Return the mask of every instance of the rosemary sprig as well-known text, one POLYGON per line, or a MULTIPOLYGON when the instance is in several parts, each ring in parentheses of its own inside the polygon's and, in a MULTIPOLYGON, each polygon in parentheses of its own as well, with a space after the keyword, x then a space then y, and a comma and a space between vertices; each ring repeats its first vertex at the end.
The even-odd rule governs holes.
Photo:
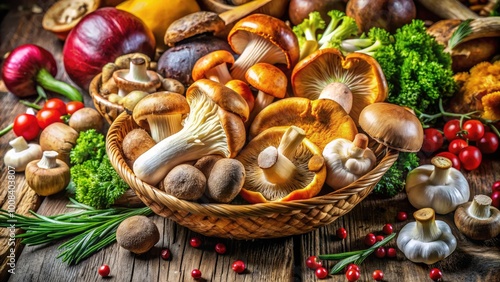
POLYGON ((338 273, 344 269, 348 264, 353 263, 360 265, 368 256, 374 252, 377 248, 386 244, 393 239, 396 235, 396 233, 391 233, 393 234, 389 235, 369 248, 367 249, 334 254, 319 255, 318 258, 322 260, 340 260, 331 268, 330 274, 334 274, 338 273))
POLYGON ((453 33, 449 40, 446 48, 445 51, 450 52, 455 47, 463 41, 463 39, 470 35, 472 33, 472 29, 470 25, 471 20, 473 19, 468 19, 460 23, 460 24, 453 33))
POLYGON ((44 216, 31 211, 34 217, 29 217, 15 213, 11 213, 0 208, 0 227, 10 227, 13 223, 16 228, 21 228, 27 232, 16 235, 16 238, 22 238, 22 243, 28 245, 37 245, 54 242, 63 239, 73 237, 58 247, 61 252, 57 257, 70 264, 76 264, 98 251, 116 241, 116 230, 119 224, 127 218, 136 215, 143 215, 147 216, 153 213, 149 207, 139 208, 110 208, 101 210, 79 203, 70 197, 71 204, 66 207, 79 209, 65 214, 50 216, 44 216))

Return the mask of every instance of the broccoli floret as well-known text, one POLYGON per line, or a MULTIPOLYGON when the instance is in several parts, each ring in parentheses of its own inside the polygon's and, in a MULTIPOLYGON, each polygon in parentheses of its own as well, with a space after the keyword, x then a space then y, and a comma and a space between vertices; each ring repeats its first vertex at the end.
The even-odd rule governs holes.
POLYGON ((327 48, 331 48, 329 43, 330 41, 343 40, 358 34, 358 28, 356 23, 354 19, 345 15, 341 20, 340 25, 330 33, 324 33, 321 37, 318 42, 320 45, 319 49, 327 48))
POLYGON ((301 23, 293 27, 293 32, 297 35, 299 46, 301 49, 306 41, 317 41, 317 37, 316 33, 318 29, 325 29, 325 23, 318 11, 315 11, 310 13, 308 17, 301 23))
POLYGON ((362 38, 358 40, 362 40, 366 41, 368 39, 371 43, 363 48, 362 48, 355 51, 367 54, 371 56, 372 56, 379 50, 383 47, 386 46, 390 45, 394 40, 389 32, 384 29, 375 27, 371 29, 370 30, 368 34, 368 38, 364 39, 362 38))

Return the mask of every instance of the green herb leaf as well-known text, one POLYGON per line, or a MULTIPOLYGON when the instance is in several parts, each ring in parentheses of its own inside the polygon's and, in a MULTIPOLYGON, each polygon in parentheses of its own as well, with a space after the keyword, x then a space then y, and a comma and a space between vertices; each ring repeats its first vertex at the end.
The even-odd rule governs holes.
POLYGON ((450 38, 448 42, 448 47, 447 45, 446 51, 450 51, 463 41, 464 37, 465 38, 472 33, 472 29, 470 25, 471 20, 473 19, 468 19, 464 21, 463 21, 456 29, 450 38))

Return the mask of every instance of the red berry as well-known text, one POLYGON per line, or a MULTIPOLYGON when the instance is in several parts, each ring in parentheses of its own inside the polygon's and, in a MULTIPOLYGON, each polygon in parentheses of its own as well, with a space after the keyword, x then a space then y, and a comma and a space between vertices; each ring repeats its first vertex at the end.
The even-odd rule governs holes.
POLYGON ((193 269, 191 272, 191 274, 192 278, 196 279, 200 279, 202 276, 202 274, 200 270, 198 269, 193 269))
POLYGON ((323 267, 320 267, 315 270, 315 274, 318 279, 323 279, 327 277, 328 275, 328 271, 327 269, 323 267))
POLYGON ((215 246, 215 251, 219 254, 225 254, 227 250, 225 244, 221 243, 217 243, 215 246))
POLYGON ((99 275, 103 277, 108 277, 110 273, 110 267, 106 264, 104 264, 99 268, 98 273, 99 275))
POLYGON ((493 192, 490 197, 491 197, 492 201, 491 205, 497 208, 498 209, 500 209, 500 190, 497 190, 493 192))
POLYGON ((167 248, 166 248, 161 251, 161 255, 162 259, 167 260, 169 260, 171 255, 170 250, 167 248))
POLYGON ((346 272, 346 277, 349 282, 353 282, 358 280, 360 277, 360 271, 352 269, 346 272))
POLYGON ((386 253, 387 257, 393 258, 397 256, 397 252, 395 248, 389 247, 391 248, 387 248, 386 253))
POLYGON ((232 267, 233 271, 234 271, 239 274, 244 272, 246 268, 245 264, 242 260, 238 260, 234 262, 233 261, 232 267))
POLYGON ((309 268, 314 270, 322 266, 321 260, 320 262, 316 256, 309 256, 306 260, 306 266, 309 268))
POLYGON ((347 230, 345 228, 341 227, 340 228, 336 230, 336 234, 339 239, 345 239, 347 236, 347 230))
POLYGON ((432 269, 431 269, 429 274, 430 278, 434 281, 440 281, 442 278, 442 273, 438 268, 434 268, 432 269))
POLYGON ((384 247, 378 247, 375 252, 375 255, 379 258, 384 258, 386 255, 386 251, 384 247))
POLYGON ((376 236, 372 233, 370 233, 365 236, 364 241, 365 245, 370 246, 374 245, 376 242, 376 236))
POLYGON ((377 235, 376 238, 376 242, 380 242, 380 241, 384 240, 384 236, 382 235, 377 235))
POLYGON ((402 211, 399 211, 397 214, 396 219, 401 222, 404 221, 406 221, 408 217, 406 212, 402 211))
POLYGON ((200 238, 198 237, 192 237, 190 240, 190 245, 195 248, 196 248, 200 247, 202 243, 200 238))
POLYGON ((492 184, 492 192, 497 191, 497 190, 500 191, 500 180, 497 181, 492 184))
POLYGON ((384 234, 389 235, 393 233, 393 226, 390 224, 386 224, 384 225, 382 230, 384 234))
POLYGON ((360 272, 360 270, 359 266, 353 263, 350 263, 346 268, 345 273, 346 273, 351 270, 355 270, 359 272, 360 272))
POLYGON ((372 274, 372 278, 377 281, 382 281, 384 277, 384 273, 380 270, 375 270, 372 274))

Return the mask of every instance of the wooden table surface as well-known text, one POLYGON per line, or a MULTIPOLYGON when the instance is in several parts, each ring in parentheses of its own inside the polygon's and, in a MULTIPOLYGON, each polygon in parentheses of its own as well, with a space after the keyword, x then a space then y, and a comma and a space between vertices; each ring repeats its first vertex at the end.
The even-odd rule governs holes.
MULTIPOLYGON (((114 244, 99 252, 77 265, 69 266, 57 259, 59 243, 44 246, 24 247, 17 241, 15 275, 8 275, 7 255, 11 253, 7 247, 8 233, 6 229, 1 230, 0 245, 1 281, 102 281, 97 272, 99 266, 105 263, 111 266, 111 281, 192 281, 190 274, 192 269, 197 268, 201 270, 203 278, 208 281, 317 281, 313 271, 306 268, 305 261, 307 256, 364 249, 363 238, 369 232, 380 232, 384 223, 392 223, 397 231, 414 218, 410 215, 416 210, 410 206, 403 192, 395 197, 386 199, 371 194, 350 212, 333 223, 308 234, 277 239, 241 241, 204 237, 176 224, 170 220, 156 216, 152 217, 159 228, 161 237, 154 249, 145 255, 135 256, 114 244), (232 262, 239 259, 245 261, 248 270, 243 274, 235 274, 231 269, 232 262), (201 236, 203 244, 199 249, 191 248, 188 242, 192 236, 201 236), (226 244, 228 251, 225 255, 218 255, 213 248, 218 241, 226 244), (397 211, 406 211, 410 214, 408 222, 396 222, 395 218, 397 211), (160 250, 166 247, 172 251, 172 259, 166 262, 160 258, 160 250), (348 236, 345 240, 336 239, 335 231, 341 227, 347 228, 348 236)), ((445 260, 430 266, 409 262, 399 250, 395 259, 379 259, 372 255, 361 266, 361 281, 373 281, 370 273, 380 268, 385 274, 385 281, 430 281, 428 274, 431 267, 439 267, 443 272, 445 281, 500 281, 500 237, 479 243, 470 241, 458 232, 453 223, 453 214, 436 217, 445 221, 452 227, 458 242, 457 250, 445 260)), ((63 69, 61 51, 64 44, 52 34, 44 30, 41 24, 43 13, 55 1, 35 1, 42 9, 42 13, 35 13, 28 4, 17 10, 17 5, 32 1, 18 1, 12 10, 1 12, 4 17, 0 27, 0 58, 20 44, 31 43, 40 45, 53 53, 59 65, 58 78, 68 81, 63 69)), ((66 211, 67 197, 63 194, 42 198, 33 193, 25 184, 23 173, 16 173, 16 207, 18 213, 25 213, 30 209, 37 210, 40 214, 49 215, 62 213, 66 211)), ((498 153, 494 156, 486 158, 480 168, 472 172, 464 172, 469 182, 472 196, 481 193, 489 195, 492 183, 500 178, 500 162, 498 153)), ((18 99, 8 92, 0 80, 0 124, 2 128, 12 122, 15 115, 25 111, 25 107, 17 103, 18 99)), ((2 169, 0 195, 0 204, 4 210, 7 206, 7 170, 1 158, 0 162, 2 169)), ((12 132, 0 139, 0 155, 4 155, 9 148, 8 141, 15 137, 12 132)), ((328 281, 346 281, 344 275, 329 276, 328 281)), ((86 95, 86 106, 92 106, 90 98, 86 95)), ((387 245, 395 247, 395 239, 387 245)), ((330 268, 334 264, 327 261, 326 266, 330 268)))

